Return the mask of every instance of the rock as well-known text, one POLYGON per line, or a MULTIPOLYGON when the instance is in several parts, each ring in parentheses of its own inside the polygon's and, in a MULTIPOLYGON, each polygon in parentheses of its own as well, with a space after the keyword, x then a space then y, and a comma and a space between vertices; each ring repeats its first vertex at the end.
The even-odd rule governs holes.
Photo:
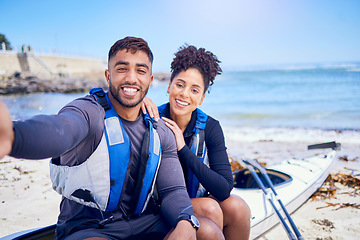
POLYGON ((154 78, 160 81, 169 81, 170 79, 171 74, 169 73, 165 73, 159 72, 161 73, 155 73, 153 74, 154 78))
POLYGON ((86 92, 95 87, 101 87, 107 90, 107 85, 104 77, 99 77, 101 76, 95 78, 91 77, 87 78, 63 77, 57 76, 51 79, 40 79, 34 76, 26 74, 15 73, 15 74, 7 78, 0 81, 0 95, 19 94, 24 94, 40 92, 52 92, 67 93, 86 92))

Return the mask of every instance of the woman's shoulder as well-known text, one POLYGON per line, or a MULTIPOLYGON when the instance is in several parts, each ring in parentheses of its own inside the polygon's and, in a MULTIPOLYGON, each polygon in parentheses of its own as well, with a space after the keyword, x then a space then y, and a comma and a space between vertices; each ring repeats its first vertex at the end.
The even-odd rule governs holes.
POLYGON ((218 120, 209 115, 208 116, 206 124, 205 131, 208 129, 213 129, 214 127, 217 128, 221 128, 220 123, 218 120))
POLYGON ((207 144, 216 143, 224 141, 224 134, 221 126, 219 121, 216 119, 210 116, 208 116, 207 123, 205 129, 205 142, 206 140, 207 144))

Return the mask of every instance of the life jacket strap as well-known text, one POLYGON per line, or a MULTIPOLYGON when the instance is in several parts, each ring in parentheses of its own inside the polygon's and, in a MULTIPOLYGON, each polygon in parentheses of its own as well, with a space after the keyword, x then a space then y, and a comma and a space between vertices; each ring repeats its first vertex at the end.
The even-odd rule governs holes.
POLYGON ((90 94, 91 94, 95 95, 98 99, 99 104, 103 107, 105 111, 107 111, 111 109, 111 108, 106 98, 105 92, 104 92, 102 88, 94 88, 90 90, 90 94))
POLYGON ((202 158, 204 156, 205 152, 204 149, 205 151, 205 131, 203 129, 199 129, 198 149, 197 154, 196 154, 198 158, 202 158))

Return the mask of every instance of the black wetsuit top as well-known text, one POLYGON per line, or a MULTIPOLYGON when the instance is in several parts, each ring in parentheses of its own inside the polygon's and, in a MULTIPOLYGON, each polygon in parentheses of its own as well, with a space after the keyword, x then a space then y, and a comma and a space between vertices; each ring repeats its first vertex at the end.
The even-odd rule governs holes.
MULTIPOLYGON (((186 145, 178 152, 179 158, 183 167, 185 178, 187 178, 187 167, 189 167, 196 176, 199 181, 210 194, 220 201, 222 201, 228 198, 233 187, 233 180, 231 168, 226 150, 224 135, 219 122, 210 116, 208 116, 205 129, 205 140, 210 168, 206 166, 203 162, 199 160, 191 150, 189 146, 194 133, 193 131, 196 121, 196 110, 193 111, 191 119, 186 129, 183 134, 186 145)), ((170 118, 169 105, 164 110, 163 116, 170 118)))

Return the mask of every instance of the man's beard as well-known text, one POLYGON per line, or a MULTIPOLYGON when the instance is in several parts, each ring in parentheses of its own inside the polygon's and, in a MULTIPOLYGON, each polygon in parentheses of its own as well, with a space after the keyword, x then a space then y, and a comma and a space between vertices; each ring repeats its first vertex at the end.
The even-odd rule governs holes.
MULTIPOLYGON (((145 91, 139 86, 135 85, 140 88, 139 92, 140 90, 141 95, 138 101, 133 101, 135 102, 129 101, 128 102, 126 98, 122 99, 120 96, 119 92, 121 91, 121 86, 118 86, 116 89, 115 86, 111 84, 111 81, 110 84, 110 89, 109 87, 110 92, 117 102, 124 107, 128 108, 132 108, 136 106, 140 103, 141 103, 144 98, 146 95, 150 86, 149 84, 145 90, 145 91)), ((129 85, 128 83, 127 85, 129 85)))

